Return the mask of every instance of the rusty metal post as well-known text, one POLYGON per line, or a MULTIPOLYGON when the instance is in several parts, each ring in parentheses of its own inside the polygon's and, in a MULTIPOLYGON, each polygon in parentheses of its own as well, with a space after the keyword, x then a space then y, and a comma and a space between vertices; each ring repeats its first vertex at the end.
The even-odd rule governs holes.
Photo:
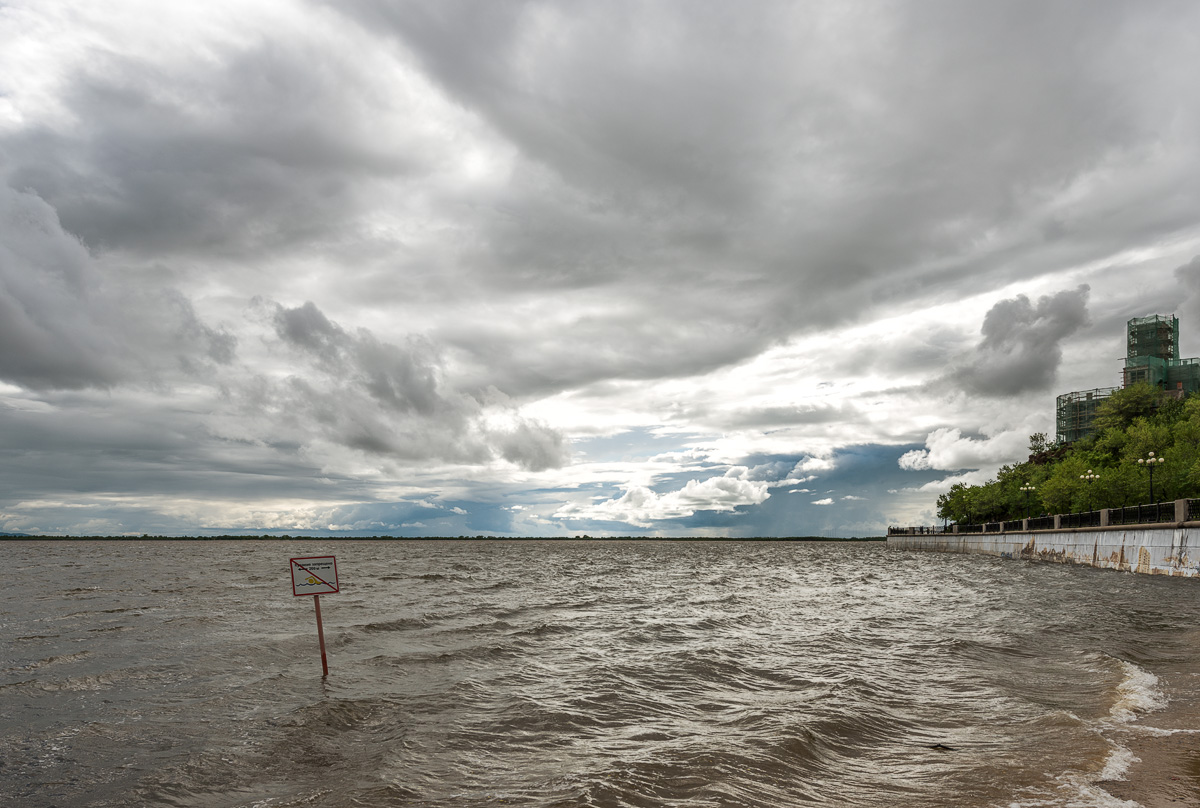
POLYGON ((323 672, 323 676, 328 677, 328 668, 325 643, 323 632, 323 626, 321 614, 319 595, 313 595, 317 627, 323 672))

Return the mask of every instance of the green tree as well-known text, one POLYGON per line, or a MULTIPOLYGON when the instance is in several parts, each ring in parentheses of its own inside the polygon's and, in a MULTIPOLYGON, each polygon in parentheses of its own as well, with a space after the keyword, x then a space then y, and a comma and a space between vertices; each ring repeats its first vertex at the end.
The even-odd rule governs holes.
POLYGON ((937 514, 939 518, 945 519, 957 523, 966 523, 969 517, 966 506, 966 492, 969 487, 962 483, 954 483, 946 493, 940 494, 937 501, 938 509, 937 514))
POLYGON ((1096 433, 1109 429, 1126 429, 1136 418, 1149 416, 1155 412, 1164 401, 1165 395, 1161 390, 1146 383, 1139 383, 1116 391, 1107 399, 1098 405, 1093 423, 1096 433))
POLYGON ((1200 394, 1179 401, 1148 385, 1139 385, 1117 392, 1100 407, 1097 417, 1098 432, 1049 455, 1036 452, 1044 437, 1040 433, 1030 436, 1031 458, 1039 454, 1038 461, 1001 467, 995 478, 977 486, 957 483, 938 499, 938 516, 958 523, 1015 520, 1028 513, 1069 513, 1147 503, 1151 499, 1148 468, 1137 462, 1152 452, 1166 461, 1154 469, 1155 499, 1200 498, 1200 394), (1020 489, 1031 484, 1037 489, 1030 496, 1020 489), (1095 477, 1089 481, 1082 477, 1090 471, 1095 477))
POLYGON ((1040 490, 1041 498, 1049 513, 1067 513, 1073 511, 1076 500, 1080 498, 1080 484, 1079 475, 1085 473, 1086 468, 1079 459, 1072 454, 1056 465, 1040 490))
POLYGON ((1175 465, 1179 468, 1181 490, 1187 492, 1180 496, 1189 496, 1193 493, 1200 491, 1200 397, 1190 397, 1180 407, 1178 417, 1171 426, 1173 442, 1173 450, 1168 456, 1168 464, 1175 465))

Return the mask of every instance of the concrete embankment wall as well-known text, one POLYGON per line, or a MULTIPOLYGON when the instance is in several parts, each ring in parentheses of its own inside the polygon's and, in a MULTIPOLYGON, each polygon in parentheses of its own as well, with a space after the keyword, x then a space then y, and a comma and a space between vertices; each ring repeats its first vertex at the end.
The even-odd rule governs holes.
POLYGON ((1010 558, 1081 564, 1140 573, 1191 576, 1200 575, 1200 521, 1173 524, 1070 529, 982 534, 941 534, 888 536, 887 544, 905 549, 984 554, 1010 558))

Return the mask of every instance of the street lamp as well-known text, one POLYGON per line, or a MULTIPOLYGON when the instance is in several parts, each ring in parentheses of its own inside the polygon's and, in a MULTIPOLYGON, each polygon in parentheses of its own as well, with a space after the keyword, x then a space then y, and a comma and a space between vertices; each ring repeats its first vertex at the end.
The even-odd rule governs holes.
POLYGON ((1157 504, 1153 484, 1153 473, 1155 466, 1166 462, 1164 457, 1155 457, 1155 452, 1149 452, 1147 458, 1140 458, 1138 461, 1139 465, 1145 465, 1149 470, 1149 479, 1152 504, 1157 504))
POLYGON ((1091 483, 1095 480, 1099 479, 1099 475, 1094 473, 1090 468, 1085 475, 1080 475, 1080 480, 1086 480, 1088 485, 1088 500, 1089 512, 1091 509, 1091 505, 1093 504, 1093 500, 1091 490, 1091 483))
POLYGON ((1027 505, 1027 518, 1031 518, 1031 511, 1029 503, 1031 492, 1035 491, 1036 487, 1032 485, 1024 485, 1019 490, 1024 491, 1027 505))

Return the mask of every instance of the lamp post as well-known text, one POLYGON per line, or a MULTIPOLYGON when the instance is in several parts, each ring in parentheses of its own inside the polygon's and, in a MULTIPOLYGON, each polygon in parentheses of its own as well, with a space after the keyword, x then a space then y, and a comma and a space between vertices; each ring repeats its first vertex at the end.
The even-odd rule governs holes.
POLYGON ((1100 479, 1100 475, 1092 472, 1092 468, 1088 468, 1086 474, 1080 474, 1078 479, 1087 480, 1087 509, 1091 511, 1093 502, 1092 499, 1092 480, 1096 480, 1100 479))
POLYGON ((1093 499, 1091 487, 1092 482, 1100 478, 1100 475, 1094 473, 1090 468, 1085 475, 1080 475, 1080 479, 1087 481, 1088 500, 1089 512, 1093 503, 1093 499))
POLYGON ((1156 458, 1154 452, 1148 452, 1147 458, 1140 458, 1138 461, 1139 465, 1145 465, 1149 470, 1149 481, 1152 504, 1157 504, 1153 483, 1153 472, 1156 465, 1165 463, 1165 458, 1159 457, 1156 458))
POLYGON ((1031 492, 1035 491, 1036 487, 1032 485, 1025 485, 1018 489, 1025 493, 1027 508, 1027 518, 1031 518, 1030 500, 1031 492))

